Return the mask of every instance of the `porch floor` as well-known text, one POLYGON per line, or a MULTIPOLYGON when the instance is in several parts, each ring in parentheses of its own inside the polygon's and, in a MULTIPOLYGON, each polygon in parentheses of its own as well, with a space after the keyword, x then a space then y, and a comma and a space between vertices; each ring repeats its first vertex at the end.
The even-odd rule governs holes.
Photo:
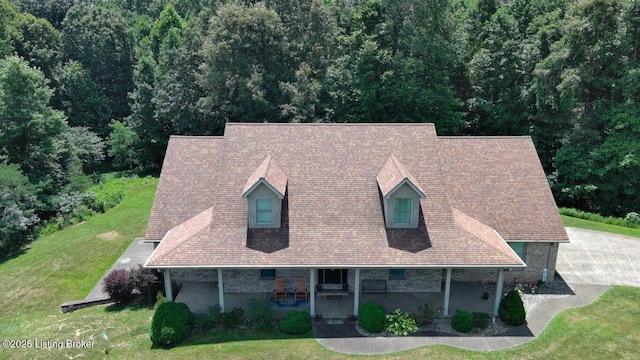
MULTIPOLYGON (((408 293, 360 293, 360 305, 366 302, 374 302, 383 306, 388 313, 399 308, 412 314, 417 312, 419 307, 428 301, 434 309, 442 309, 444 304, 444 292, 412 292, 408 293)), ((451 282, 451 288, 449 306, 449 315, 453 315, 457 309, 473 312, 483 312, 492 313, 494 299, 484 300, 482 296, 484 289, 480 282, 451 282)), ((186 303, 193 313, 204 312, 210 307, 218 303, 218 289, 216 283, 202 282, 186 282, 182 286, 174 301, 186 303)), ((326 318, 346 318, 353 313, 354 295, 351 291, 348 295, 343 295, 339 297, 318 295, 315 296, 315 306, 316 314, 326 318)), ((247 310, 250 299, 257 298, 267 299, 269 293, 224 293, 226 311, 237 307, 247 310)), ((298 307, 294 308, 278 307, 278 314, 282 317, 290 310, 309 311, 309 307, 298 307)))

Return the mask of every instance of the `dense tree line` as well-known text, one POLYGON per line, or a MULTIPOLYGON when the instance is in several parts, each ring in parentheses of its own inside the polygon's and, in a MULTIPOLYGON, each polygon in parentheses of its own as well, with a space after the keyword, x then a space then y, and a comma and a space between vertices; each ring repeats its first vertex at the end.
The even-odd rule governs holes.
POLYGON ((622 215, 640 209, 640 116, 636 103, 640 98, 640 4, 634 0, 300 0, 206 0, 0 0, 0 248, 16 249, 32 237, 37 226, 56 217, 71 192, 81 191, 87 175, 115 169, 153 171, 160 167, 169 134, 220 135, 226 122, 433 122, 442 135, 532 135, 559 204, 610 215, 622 215))

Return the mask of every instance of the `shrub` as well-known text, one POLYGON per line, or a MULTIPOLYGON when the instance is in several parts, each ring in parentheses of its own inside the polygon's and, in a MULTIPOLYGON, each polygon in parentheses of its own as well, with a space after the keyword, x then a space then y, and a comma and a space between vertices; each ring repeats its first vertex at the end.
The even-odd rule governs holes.
POLYGON ((221 313, 221 322, 222 326, 226 329, 236 329, 240 327, 240 326, 244 324, 244 309, 236 307, 231 311, 227 313, 221 313))
POLYGON ((372 333, 378 333, 384 330, 386 321, 385 312, 384 308, 381 305, 373 303, 364 303, 360 308, 358 322, 359 325, 365 330, 372 333))
POLYGON ((507 293, 507 294, 502 300, 500 304, 499 311, 499 315, 503 322, 509 325, 513 326, 517 326, 523 324, 525 320, 526 316, 526 312, 521 298, 518 292, 514 289, 507 293))
POLYGON ((473 312, 472 315, 473 321, 473 325, 478 328, 481 329, 486 329, 489 323, 489 319, 492 317, 487 313, 483 312, 473 312))
POLYGON ((466 311, 457 310, 455 314, 453 315, 452 320, 452 328, 457 331, 463 333, 467 333, 471 331, 473 327, 473 319, 472 314, 466 311))
POLYGON ((156 302, 154 307, 156 308, 161 304, 167 302, 167 300, 163 293, 160 291, 158 291, 156 297, 156 302))
POLYGON ((254 299, 256 298, 250 300, 247 314, 247 318, 248 324, 256 329, 261 331, 265 331, 273 329, 273 326, 276 319, 276 310, 272 304, 268 300, 264 299, 254 299))
POLYGON ((403 311, 400 309, 396 309, 391 313, 386 315, 386 325, 385 330, 393 334, 397 335, 401 335, 405 336, 418 330, 418 327, 414 318, 411 317, 408 313, 403 311))
POLYGON ((162 284, 156 270, 145 268, 143 268, 141 264, 136 267, 132 267, 130 270, 130 279, 132 288, 140 293, 145 303, 152 304, 157 297, 157 293, 162 290, 162 284))
POLYGON ((636 212, 630 212, 626 214, 624 220, 629 223, 633 224, 640 225, 640 214, 639 214, 636 212))
POLYGON ((220 306, 217 303, 215 306, 209 307, 205 313, 198 313, 193 316, 194 320, 194 332, 205 332, 213 329, 217 327, 221 323, 221 319, 222 315, 220 306))
POLYGON ((632 212, 627 214, 624 219, 610 216, 605 217, 599 214, 591 213, 578 210, 571 208, 559 208, 559 212, 563 215, 574 217, 591 221, 605 223, 618 226, 636 228, 640 227, 640 216, 636 217, 637 213, 632 212))
POLYGON ((418 308, 418 312, 415 316, 417 324, 422 325, 429 325, 438 315, 429 302, 428 302, 418 308))
POLYGON ((186 304, 174 302, 166 302, 158 306, 153 317, 151 327, 151 341, 155 346, 164 347, 168 347, 177 343, 186 337, 190 333, 191 329, 192 315, 186 304))
POLYGON ((312 327, 312 323, 310 314, 306 312, 296 311, 292 310, 287 313, 284 319, 280 321, 279 327, 282 332, 293 335, 298 335, 306 333, 310 331, 312 327))
POLYGON ((130 301, 133 297, 133 289, 131 280, 130 271, 125 269, 114 269, 104 278, 102 288, 115 302, 121 303, 130 301))

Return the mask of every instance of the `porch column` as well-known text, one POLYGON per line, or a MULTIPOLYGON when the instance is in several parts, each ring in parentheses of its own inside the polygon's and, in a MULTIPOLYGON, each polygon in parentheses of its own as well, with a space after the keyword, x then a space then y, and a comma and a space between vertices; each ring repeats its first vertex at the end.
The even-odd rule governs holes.
POLYGON ((224 294, 223 277, 222 268, 218 268, 217 271, 218 279, 219 305, 221 309, 221 312, 225 312, 224 298, 224 294))
POLYGON ((354 298, 354 308, 353 315, 357 317, 358 316, 359 306, 360 281, 360 269, 356 267, 355 271, 355 275, 354 298))
POLYGON ((169 269, 165 269, 164 272, 164 283, 166 298, 169 302, 173 301, 172 287, 171 284, 171 270, 169 269))
POLYGON ((445 292, 444 297, 443 316, 448 316, 449 314, 449 308, 450 292, 450 288, 452 269, 447 267, 446 272, 445 292))
POLYGON ((493 315, 498 317, 498 313, 503 291, 504 274, 504 270, 505 269, 501 268, 498 271, 498 276, 496 284, 496 298, 494 304, 493 315))
POLYGON ((311 268, 313 269, 310 269, 310 279, 309 290, 310 302, 310 315, 311 317, 315 317, 316 313, 315 312, 315 292, 316 286, 315 281, 316 283, 315 276, 315 269, 311 268))

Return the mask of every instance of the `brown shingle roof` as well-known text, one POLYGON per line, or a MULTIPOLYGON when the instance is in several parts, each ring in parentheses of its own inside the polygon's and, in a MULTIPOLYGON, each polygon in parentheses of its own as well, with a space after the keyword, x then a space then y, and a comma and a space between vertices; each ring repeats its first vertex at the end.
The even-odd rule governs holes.
MULTIPOLYGON (((522 262, 491 228, 497 228, 473 211, 473 207, 463 207, 457 198, 459 186, 451 183, 454 176, 446 167, 456 165, 449 157, 453 151, 450 146, 438 140, 433 124, 227 124, 224 138, 171 138, 147 234, 161 238, 169 229, 174 228, 161 243, 147 265, 151 267, 218 267, 377 266, 432 267, 455 266, 519 266, 522 262), (418 229, 385 229, 377 176, 392 154, 396 154, 427 196, 420 201, 420 221, 418 229), (240 196, 250 176, 270 153, 288 178, 283 208, 283 229, 258 231, 248 230, 247 201, 240 196), (190 232, 174 227, 209 208, 210 225, 190 232), (154 214, 158 211, 172 212, 174 204, 195 202, 200 209, 189 212, 182 208, 171 214, 154 214), (192 152, 200 148, 199 156, 192 152)), ((517 202, 524 207, 531 203, 556 208, 552 198, 535 201, 538 192, 509 194, 510 199, 502 199, 502 193, 489 191, 484 195, 500 199, 481 200, 482 204, 517 202)), ((505 146, 506 153, 495 158, 499 163, 520 157, 539 164, 534 148, 524 142, 505 146)), ((529 240, 540 229, 530 229, 531 221, 524 224, 504 224, 503 232, 513 225, 529 240)), ((515 164, 517 169, 510 169, 507 163, 496 166, 501 170, 513 172, 539 168, 515 164)), ((474 183, 465 183, 475 195, 483 191, 474 188, 474 183)), ((207 213, 201 213, 195 223, 200 225, 207 213)), ((535 177, 547 187, 546 178, 535 177)), ((551 233, 559 230, 544 230, 551 233)))
POLYGON ((424 191, 420 186, 416 179, 395 156, 392 155, 387 161, 378 174, 376 178, 382 194, 383 196, 387 196, 391 192, 399 187, 406 181, 410 184, 409 185, 417 191, 421 198, 425 197, 424 191))
POLYGON ((248 180, 242 192, 242 196, 245 197, 263 181, 273 190, 275 190, 279 198, 283 198, 286 190, 287 178, 286 174, 282 170, 270 154, 265 159, 251 175, 248 180))

